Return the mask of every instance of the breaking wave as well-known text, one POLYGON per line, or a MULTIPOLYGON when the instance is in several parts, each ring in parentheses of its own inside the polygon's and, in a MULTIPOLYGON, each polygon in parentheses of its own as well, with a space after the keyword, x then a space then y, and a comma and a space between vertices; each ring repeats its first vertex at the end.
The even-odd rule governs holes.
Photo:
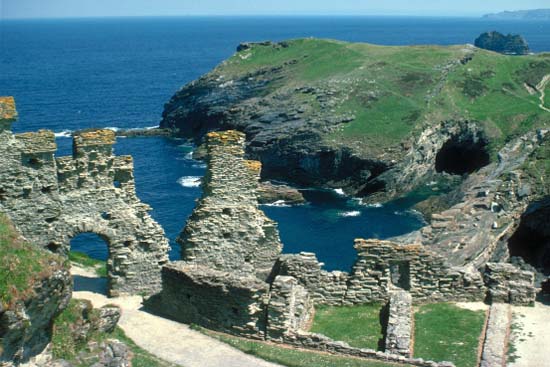
POLYGON ((195 187, 199 187, 201 185, 202 181, 202 177, 198 176, 186 176, 179 178, 177 181, 181 186, 189 188, 195 187))

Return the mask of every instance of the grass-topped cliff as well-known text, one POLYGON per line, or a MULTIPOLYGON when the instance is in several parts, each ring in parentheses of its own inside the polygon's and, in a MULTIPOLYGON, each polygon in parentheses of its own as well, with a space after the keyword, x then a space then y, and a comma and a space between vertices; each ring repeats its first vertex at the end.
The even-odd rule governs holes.
POLYGON ((384 189, 384 183, 365 187, 366 183, 388 170, 407 155, 427 129, 432 129, 438 134, 442 123, 446 123, 440 140, 430 140, 437 151, 452 134, 463 134, 462 140, 470 140, 481 148, 494 160, 496 151, 513 138, 532 130, 550 126, 550 76, 550 53, 517 57, 503 55, 464 45, 446 47, 434 46, 413 46, 393 47, 315 39, 300 39, 278 43, 242 44, 237 53, 200 79, 182 88, 165 107, 164 116, 161 126, 179 128, 182 135, 200 140, 206 131, 217 129, 235 128, 247 132, 249 154, 264 162, 264 176, 285 179, 303 184, 323 184, 346 187, 350 193, 368 194, 384 189))

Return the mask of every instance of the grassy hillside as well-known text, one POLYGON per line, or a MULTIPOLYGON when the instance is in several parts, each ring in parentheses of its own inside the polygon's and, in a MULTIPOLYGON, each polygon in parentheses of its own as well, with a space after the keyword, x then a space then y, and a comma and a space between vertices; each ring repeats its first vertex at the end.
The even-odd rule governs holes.
POLYGON ((4 214, 0 213, 0 301, 4 306, 8 306, 18 300, 24 300, 33 295, 33 287, 36 282, 40 281, 48 276, 55 270, 56 266, 61 266, 61 259, 55 255, 32 245, 22 241, 8 219, 4 214))
MULTIPOLYGON (((240 79, 264 69, 277 72, 277 76, 269 81, 265 94, 296 90, 304 85, 323 87, 332 103, 331 113, 353 113, 354 119, 325 134, 326 141, 338 145, 343 144, 361 151, 367 148, 376 151, 397 144, 427 123, 457 118, 479 120, 496 148, 511 137, 536 127, 549 126, 550 113, 540 108, 540 92, 536 88, 546 75, 550 74, 550 54, 523 56, 507 56, 463 45, 446 47, 432 46, 393 47, 315 39, 300 39, 272 45, 254 45, 237 53, 214 70, 214 75, 222 75, 224 80, 240 79)), ((314 109, 319 106, 319 95, 291 93, 297 104, 305 102, 314 109)), ((550 93, 550 82, 541 88, 550 93)), ((550 108, 549 97, 545 97, 545 105, 550 108)))

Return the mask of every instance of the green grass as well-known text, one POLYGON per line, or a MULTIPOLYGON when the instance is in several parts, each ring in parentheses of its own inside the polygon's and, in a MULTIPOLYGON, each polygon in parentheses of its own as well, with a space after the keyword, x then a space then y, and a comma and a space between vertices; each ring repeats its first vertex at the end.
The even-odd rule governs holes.
MULTIPOLYGON (((308 39, 289 40, 282 46, 256 46, 238 53, 221 64, 213 71, 213 75, 223 75, 226 80, 244 78, 258 71, 269 71, 268 75, 276 75, 258 95, 265 96, 278 92, 291 91, 298 86, 309 85, 335 90, 337 95, 345 96, 334 112, 355 114, 354 120, 326 133, 324 138, 327 143, 348 146, 360 153, 377 153, 390 146, 394 146, 423 130, 425 124, 452 119, 467 119, 479 121, 492 141, 491 149, 495 151, 511 138, 530 130, 550 125, 550 114, 539 108, 538 93, 532 96, 523 84, 536 85, 550 70, 550 58, 548 54, 517 56, 507 56, 476 48, 472 53, 464 46, 380 46, 363 43, 350 43, 332 40, 308 39), (473 56, 470 62, 459 63, 467 55, 473 56)), ((301 92, 290 92, 299 105, 301 92)), ((320 108, 316 103, 311 103, 314 112, 320 108)))
MULTIPOLYGON (((87 345, 90 341, 99 342, 109 339, 116 339, 126 344, 131 350, 133 354, 132 363, 132 367, 176 367, 173 364, 163 361, 137 346, 131 339, 127 337, 121 329, 117 327, 112 333, 101 334, 97 332, 90 333, 85 339, 81 339, 75 335, 75 325, 82 324, 84 321, 82 313, 78 305, 80 303, 72 299, 69 305, 56 319, 53 326, 52 341, 52 352, 55 358, 65 359, 70 362, 77 363, 77 367, 84 367, 90 364, 81 365, 75 360, 80 352, 87 350, 87 345)), ((92 319, 97 316, 97 310, 92 310, 87 319, 92 319)))
POLYGON ((33 295, 33 287, 35 283, 50 275, 53 270, 64 265, 62 259, 50 253, 31 244, 23 242, 9 220, 4 214, 0 213, 0 280, 0 302, 6 306, 10 306, 14 302, 18 300, 24 300, 33 295))
POLYGON ((95 269, 96 273, 99 277, 107 277, 107 266, 105 261, 99 260, 94 259, 88 256, 87 254, 75 251, 70 251, 69 256, 69 260, 84 267, 93 268, 95 269))
POLYGON ((485 320, 485 311, 474 311, 463 309, 453 304, 440 303, 420 306, 415 314, 415 327, 414 356, 429 360, 442 361, 451 361, 458 367, 477 367, 479 341, 485 320))
POLYGON ((210 331, 199 327, 195 327, 200 331, 246 353, 271 362, 280 364, 289 367, 383 367, 410 366, 403 364, 395 364, 363 359, 337 356, 327 354, 280 346, 274 344, 250 340, 210 331))
POLYGON ((380 304, 371 304, 369 305, 347 306, 323 306, 317 307, 312 327, 310 331, 328 336, 334 340, 346 342, 354 347, 362 348, 379 349, 379 341, 383 339, 383 328, 380 321, 380 316, 383 306, 380 304))

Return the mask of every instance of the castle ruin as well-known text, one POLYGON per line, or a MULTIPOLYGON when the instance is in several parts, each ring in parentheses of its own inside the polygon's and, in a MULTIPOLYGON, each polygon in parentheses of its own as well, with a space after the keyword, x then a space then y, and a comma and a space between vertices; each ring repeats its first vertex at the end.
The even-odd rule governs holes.
POLYGON ((108 243, 108 258, 107 262, 109 293, 112 297, 124 294, 152 294, 160 290, 160 275, 162 266, 168 262, 168 242, 160 225, 151 218, 148 212, 151 208, 140 201, 135 192, 132 156, 117 156, 113 155, 114 132, 109 130, 93 130, 75 134, 73 142, 73 156, 55 157, 57 148, 54 133, 48 130, 18 134, 12 134, 11 125, 17 119, 14 98, 3 96, 0 100, 0 202, 0 210, 8 215, 21 234, 30 242, 58 253, 67 255, 70 250, 70 240, 78 234, 89 232, 97 234, 108 243))

